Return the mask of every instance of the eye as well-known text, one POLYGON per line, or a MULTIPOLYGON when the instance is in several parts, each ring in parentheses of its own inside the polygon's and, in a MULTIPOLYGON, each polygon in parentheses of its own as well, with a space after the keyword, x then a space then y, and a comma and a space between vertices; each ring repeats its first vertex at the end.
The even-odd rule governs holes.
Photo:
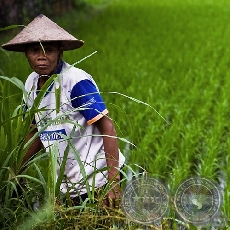
POLYGON ((33 48, 29 48, 28 51, 28 52, 33 53, 37 53, 39 50, 39 48, 35 48, 37 47, 33 48))
POLYGON ((47 49, 46 50, 47 53, 52 53, 54 50, 51 48, 47 49))

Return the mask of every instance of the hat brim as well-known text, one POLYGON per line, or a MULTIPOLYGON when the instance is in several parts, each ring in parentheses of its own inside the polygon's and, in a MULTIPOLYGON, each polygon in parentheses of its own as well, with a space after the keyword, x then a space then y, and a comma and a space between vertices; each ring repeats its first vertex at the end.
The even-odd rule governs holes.
MULTIPOLYGON (((74 40, 69 41, 63 40, 62 41, 58 40, 48 40, 44 41, 40 41, 41 43, 46 42, 61 42, 61 44, 63 51, 73 50, 79 48, 84 45, 84 41, 80 40, 72 41, 74 40)), ((31 42, 18 43, 14 44, 4 44, 3 43, 2 48, 9 51, 21 52, 25 52, 25 49, 26 45, 35 43, 35 41, 31 41, 31 42)))

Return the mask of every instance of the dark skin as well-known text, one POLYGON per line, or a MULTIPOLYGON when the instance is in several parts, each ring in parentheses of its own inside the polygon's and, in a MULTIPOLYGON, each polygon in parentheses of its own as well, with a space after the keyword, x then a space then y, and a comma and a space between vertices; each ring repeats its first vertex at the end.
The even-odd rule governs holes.
MULTIPOLYGON (((104 204, 109 207, 113 207, 117 206, 117 199, 120 199, 121 195, 119 186, 115 185, 120 181, 118 166, 119 158, 118 141, 116 137, 116 132, 112 121, 108 115, 102 117, 94 123, 94 124, 102 135, 105 153, 107 165, 109 167, 108 172, 108 180, 113 182, 115 186, 114 189, 110 190, 104 200, 104 204)), ((46 75, 50 75, 54 70, 57 67, 58 61, 62 56, 63 54, 62 48, 56 43, 50 42, 48 43, 42 43, 44 51, 39 43, 27 45, 26 49, 25 54, 32 69, 40 75, 45 75, 40 78, 39 88, 41 88, 48 79, 46 75)), ((38 136, 30 146, 22 162, 22 168, 20 172, 22 172, 24 168, 24 164, 29 161, 32 157, 42 149, 42 144, 38 136)), ((33 129, 27 136, 26 141, 30 140, 37 131, 37 129, 33 129)))

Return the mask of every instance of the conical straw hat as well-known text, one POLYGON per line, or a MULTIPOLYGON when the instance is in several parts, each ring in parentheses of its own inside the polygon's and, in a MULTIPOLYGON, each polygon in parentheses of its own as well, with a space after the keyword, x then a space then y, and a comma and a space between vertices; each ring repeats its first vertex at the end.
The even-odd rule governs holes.
POLYGON ((3 48, 10 51, 24 52, 26 50, 25 49, 24 45, 29 43, 44 42, 59 41, 61 42, 63 46, 63 50, 71 50, 76 49, 82 46, 85 43, 81 40, 77 39, 62 28, 52 21, 47 17, 43 15, 40 15, 37 17, 30 23, 17 35, 11 40, 7 43, 2 45, 2 49, 3 48))

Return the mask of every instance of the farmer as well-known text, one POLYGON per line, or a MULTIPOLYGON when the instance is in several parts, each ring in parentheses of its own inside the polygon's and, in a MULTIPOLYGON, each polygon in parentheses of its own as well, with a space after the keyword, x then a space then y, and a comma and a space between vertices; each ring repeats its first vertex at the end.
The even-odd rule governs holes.
POLYGON ((71 50, 79 48, 85 43, 75 38, 44 15, 41 15, 36 18, 16 36, 10 41, 2 46, 5 50, 20 52, 24 52, 27 59, 31 67, 34 71, 29 76, 25 84, 25 88, 28 93, 28 100, 24 99, 26 103, 27 108, 31 108, 35 100, 43 86, 50 77, 56 73, 61 79, 52 81, 47 90, 38 107, 38 111, 35 115, 31 130, 26 139, 26 143, 35 133, 39 132, 39 137, 34 140, 23 159, 21 173, 25 167, 25 164, 37 153, 43 148, 50 152, 54 151, 54 148, 58 148, 58 159, 57 176, 60 172, 60 166, 64 158, 65 150, 69 150, 66 162, 64 175, 60 190, 64 194, 69 194, 73 201, 78 204, 80 196, 83 200, 87 197, 86 183, 89 183, 91 189, 102 187, 110 181, 114 188, 109 191, 104 201, 105 205, 115 207, 115 201, 120 198, 120 192, 118 184, 120 180, 119 171, 124 162, 124 156, 120 153, 113 123, 109 117, 108 112, 95 82, 91 76, 82 70, 71 66, 62 60, 63 51, 71 50))

